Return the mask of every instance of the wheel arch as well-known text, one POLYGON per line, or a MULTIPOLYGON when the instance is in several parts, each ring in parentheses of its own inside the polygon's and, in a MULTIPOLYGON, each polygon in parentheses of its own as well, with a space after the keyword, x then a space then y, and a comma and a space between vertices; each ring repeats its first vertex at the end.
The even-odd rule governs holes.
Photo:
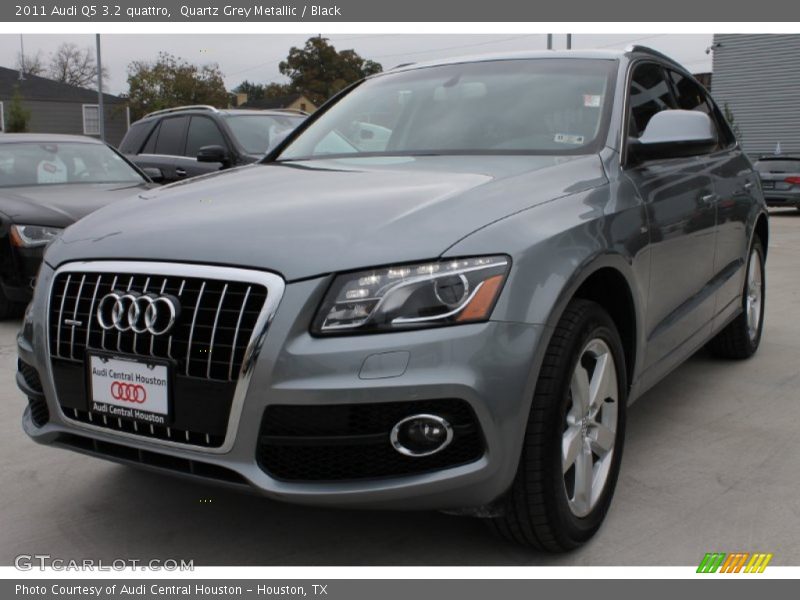
POLYGON ((615 324, 622 340, 625 356, 628 390, 635 380, 638 367, 642 364, 641 352, 643 348, 641 338, 643 327, 642 303, 636 293, 633 270, 629 262, 621 255, 606 254, 596 257, 579 268, 563 287, 551 311, 546 324, 550 333, 558 323, 570 301, 577 298, 596 302, 608 312, 615 324))
POLYGON ((768 218, 766 214, 762 212, 758 216, 755 223, 752 237, 758 237, 761 242, 764 255, 765 260, 766 258, 768 250, 769 234, 769 229, 768 218))

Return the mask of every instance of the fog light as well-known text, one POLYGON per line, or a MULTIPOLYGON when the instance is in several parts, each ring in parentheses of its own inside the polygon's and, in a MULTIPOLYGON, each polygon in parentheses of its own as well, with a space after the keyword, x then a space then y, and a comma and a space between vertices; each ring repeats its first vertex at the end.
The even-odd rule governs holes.
POLYGON ((441 417, 429 414, 420 414, 407 417, 397 423, 391 431, 390 438, 393 447, 400 453, 407 456, 416 457, 428 456, 437 453, 449 445, 453 437, 453 430, 448 421, 441 417))

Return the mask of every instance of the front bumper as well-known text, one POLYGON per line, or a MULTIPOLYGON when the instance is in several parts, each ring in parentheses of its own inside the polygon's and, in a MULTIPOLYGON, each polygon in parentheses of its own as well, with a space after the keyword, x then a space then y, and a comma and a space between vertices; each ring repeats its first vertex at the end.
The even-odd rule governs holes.
MULTIPOLYGON (((220 452, 180 447, 94 429, 67 417, 56 399, 56 391, 47 369, 49 359, 46 340, 47 298, 54 271, 44 266, 32 309, 18 340, 19 359, 37 369, 49 416, 46 424, 36 426, 30 406, 23 416, 23 429, 34 440, 125 463, 231 485, 248 486, 271 498, 298 503, 357 507, 415 509, 460 509, 487 505, 500 496, 512 483, 520 453, 544 330, 542 326, 503 322, 492 322, 397 333, 315 339, 308 332, 308 325, 330 280, 324 278, 288 284, 256 358, 231 444, 220 452), (417 474, 369 479, 330 481, 287 481, 271 476, 258 464, 257 455, 262 416, 269 405, 314 406, 410 402, 454 398, 468 403, 477 421, 485 446, 482 456, 467 464, 417 474), (405 368, 381 371, 379 357, 392 352, 407 359, 405 368)), ((22 379, 20 386, 29 397, 33 392, 22 379)))

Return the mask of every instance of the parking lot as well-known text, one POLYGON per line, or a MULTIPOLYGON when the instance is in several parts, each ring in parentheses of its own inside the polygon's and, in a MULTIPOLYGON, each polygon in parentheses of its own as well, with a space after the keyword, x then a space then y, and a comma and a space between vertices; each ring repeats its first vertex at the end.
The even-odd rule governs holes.
POLYGON ((773 565, 800 564, 800 476, 800 224, 800 212, 793 210, 772 212, 768 269, 766 329, 759 354, 748 362, 724 362, 701 352, 637 402, 630 410, 625 454, 615 500, 602 531, 583 549, 562 557, 529 552, 495 538, 479 520, 437 514, 340 511, 286 505, 253 496, 185 482, 34 444, 22 432, 19 419, 25 402, 14 383, 16 322, 0 323, 0 506, 0 564, 12 564, 15 555, 40 553, 66 559, 168 558, 191 559, 198 565, 696 565, 706 551, 774 552, 773 565))

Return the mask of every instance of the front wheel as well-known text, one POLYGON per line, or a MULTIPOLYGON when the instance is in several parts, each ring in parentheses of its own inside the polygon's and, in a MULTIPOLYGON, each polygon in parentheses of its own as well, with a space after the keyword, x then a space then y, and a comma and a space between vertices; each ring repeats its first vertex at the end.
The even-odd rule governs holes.
POLYGON ((765 302, 765 270, 764 251, 760 241, 757 237, 753 243, 748 259, 745 283, 741 299, 742 313, 738 316, 710 341, 708 346, 712 353, 722 358, 739 359, 745 359, 751 357, 758 349, 762 335, 764 318, 765 302))
POLYGON ((596 303, 584 300, 574 300, 568 306, 553 334, 544 359, 534 395, 518 470, 511 488, 501 501, 500 514, 490 521, 500 534, 513 541, 547 551, 562 552, 576 548, 591 538, 600 527, 610 505, 619 471, 624 437, 627 390, 625 362, 621 341, 613 321, 606 311, 596 303))

